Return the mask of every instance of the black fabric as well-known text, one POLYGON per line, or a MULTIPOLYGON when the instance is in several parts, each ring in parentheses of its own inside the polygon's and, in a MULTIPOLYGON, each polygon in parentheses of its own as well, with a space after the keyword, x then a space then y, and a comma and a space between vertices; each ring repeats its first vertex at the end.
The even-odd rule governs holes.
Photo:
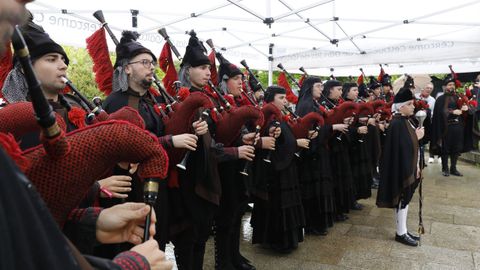
POLYGON ((444 77, 443 81, 443 85, 447 85, 448 83, 453 82, 455 83, 455 78, 452 74, 448 74, 444 77))
POLYGON ((81 269, 75 260, 65 239, 52 217, 45 204, 31 183, 8 157, 0 147, 0 236, 2 243, 0 246, 0 269, 81 269))
POLYGON ((276 85, 272 85, 267 88, 265 92, 264 102, 269 103, 273 101, 275 97, 276 94, 286 94, 286 92, 285 88, 276 85))
MULTIPOLYGON (((357 87, 357 84, 355 83, 345 83, 342 88, 342 98, 345 100, 347 100, 347 97, 351 89, 351 88, 356 87, 357 87)), ((353 101, 355 102, 355 100, 350 100, 353 101)))
MULTIPOLYGON (((108 113, 112 113, 126 106, 132 105, 132 103, 136 104, 135 110, 137 110, 145 123, 146 129, 154 135, 158 137, 164 136, 164 125, 162 119, 154 109, 155 103, 152 96, 148 92, 142 96, 129 88, 126 92, 119 91, 111 93, 103 103, 104 110, 108 113)), ((158 241, 160 249, 164 250, 168 239, 168 217, 169 207, 167 191, 167 181, 161 181, 159 185, 158 197, 154 207, 157 217, 162 217, 156 224, 156 232, 155 239, 158 241)), ((136 174, 132 175, 126 170, 116 167, 113 172, 112 175, 126 175, 132 177, 131 186, 132 190, 128 194, 127 200, 121 199, 114 199, 108 198, 100 200, 101 206, 108 207, 127 201, 136 202, 144 202, 143 191, 143 182, 136 174)), ((94 254, 108 258, 112 258, 120 252, 128 250, 134 245, 127 243, 119 244, 102 245, 96 248, 94 254)), ((157 102, 162 102, 159 96, 157 102)))
POLYGON ((381 177, 377 195, 376 203, 378 207, 385 208, 397 208, 401 200, 407 205, 412 196, 419 181, 416 178, 416 174, 418 159, 418 141, 414 129, 408 121, 406 117, 396 115, 391 122, 388 129, 380 165, 380 173, 381 177))
POLYGON ((136 32, 128 31, 123 31, 122 36, 119 43, 116 48, 116 61, 114 67, 117 67, 122 64, 123 61, 131 59, 139 54, 146 53, 151 55, 153 60, 156 61, 156 56, 148 49, 141 44, 137 40, 140 35, 136 32))
MULTIPOLYGON (((356 196, 356 200, 363 199, 371 198, 372 173, 370 152, 368 150, 369 145, 367 141, 369 140, 368 134, 359 134, 355 132, 352 135, 352 139, 350 143, 350 160, 353 178, 355 186, 356 196)), ((354 125, 355 129, 364 125, 358 123, 354 125)))
POLYGON ((437 98, 434 109, 432 119, 430 149, 431 153, 435 155, 450 154, 455 154, 469 151, 473 149, 473 136, 472 132, 473 128, 473 115, 470 114, 465 116, 463 115, 457 116, 452 113, 453 110, 458 109, 457 102, 459 97, 454 93, 446 92, 445 94, 437 98))
POLYGON ((197 34, 191 34, 188 45, 187 45, 184 57, 183 57, 181 65, 183 68, 183 65, 187 64, 193 67, 195 67, 208 64, 209 65, 211 64, 209 59, 205 54, 204 48, 202 46, 196 35, 197 34))
POLYGON ((374 76, 369 76, 369 79, 368 88, 371 92, 372 91, 377 88, 381 87, 381 85, 374 76))
MULTIPOLYGON (((34 147, 40 144, 40 132, 38 131, 34 131, 36 132, 31 132, 24 135, 22 137, 20 140, 20 147, 23 151, 24 150, 34 147)), ((49 102, 55 112, 62 116, 62 117, 66 124, 67 132, 70 132, 76 129, 77 129, 77 127, 73 125, 70 121, 68 117, 68 111, 66 107, 62 104, 59 102, 55 102, 51 100, 49 100, 49 102)))
POLYGON ((64 58, 67 65, 69 64, 69 59, 64 50, 60 45, 53 41, 40 25, 36 25, 33 21, 33 17, 31 17, 29 22, 25 25, 21 27, 21 31, 27 45, 32 61, 34 61, 39 58, 46 54, 51 53, 57 53, 61 54, 64 58))
POLYGON ((392 86, 391 81, 391 76, 388 74, 384 74, 381 79, 380 84, 381 82, 382 86, 392 86))
POLYGON ((279 166, 274 165, 279 160, 275 154, 282 146, 282 144, 291 145, 296 143, 294 137, 286 123, 281 123, 282 135, 285 135, 285 140, 277 145, 276 149, 272 155, 272 166, 264 166, 263 169, 266 170, 268 199, 266 200, 256 197, 251 220, 253 231, 252 241, 254 244, 259 243, 269 246, 276 250, 283 252, 287 252, 296 248, 299 242, 303 241, 303 234, 302 229, 305 223, 298 180, 298 175, 297 168, 293 159, 294 151, 289 154, 290 164, 279 166))
POLYGON ((401 103, 406 102, 415 98, 412 91, 408 88, 403 87, 403 88, 400 89, 394 97, 394 101, 393 99, 394 104, 397 103, 401 103))
POLYGON ((227 80, 234 77, 235 76, 239 75, 243 75, 243 74, 239 68, 235 65, 231 63, 226 59, 224 58, 222 54, 218 53, 216 53, 217 58, 219 59, 220 65, 219 64, 218 74, 219 80, 227 80))

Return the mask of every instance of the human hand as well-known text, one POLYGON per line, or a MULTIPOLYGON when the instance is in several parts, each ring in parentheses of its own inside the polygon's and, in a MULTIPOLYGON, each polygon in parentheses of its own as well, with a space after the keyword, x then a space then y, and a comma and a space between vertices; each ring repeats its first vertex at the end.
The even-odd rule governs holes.
MULTIPOLYGON (((149 214, 150 207, 144 203, 125 203, 123 204, 119 204, 109 208, 104 209, 101 211, 96 224, 96 237, 98 241, 105 244, 112 243, 116 243, 129 242, 135 244, 141 244, 144 232, 144 228, 143 228, 146 216, 149 214)), ((152 211, 151 224, 149 229, 150 235, 154 236, 155 232, 156 215, 154 211, 152 211)))
POLYGON ((244 159, 250 161, 252 161, 255 156, 254 152, 255 150, 255 148, 253 146, 249 145, 243 145, 239 147, 238 146, 238 151, 239 159, 244 159))
POLYGON ((196 135, 192 134, 185 133, 183 134, 172 136, 173 147, 177 148, 182 148, 194 151, 196 150, 198 137, 196 135))
POLYGON ((461 115, 462 113, 462 111, 458 109, 455 110, 454 109, 452 113, 455 115, 461 115))
POLYGON ((273 137, 267 136, 265 137, 261 137, 262 143, 262 149, 273 150, 275 150, 275 145, 276 139, 273 137))
POLYGON ((308 149, 309 147, 310 140, 308 139, 297 139, 297 145, 298 147, 308 149))
POLYGON ((318 134, 318 131, 316 130, 309 130, 308 135, 308 139, 312 140, 316 138, 317 138, 318 134))
POLYGON ((203 121, 198 120, 194 122, 193 121, 192 127, 194 128, 196 135, 200 136, 206 134, 208 131, 208 125, 206 121, 202 120, 203 121))
MULTIPOLYGON (((99 184, 101 189, 104 189, 111 193, 113 198, 127 198, 128 196, 127 194, 123 194, 123 193, 127 193, 131 191, 131 182, 132 178, 130 176, 118 175, 114 175, 107 178, 98 181, 99 184)), ((102 192, 101 191, 100 196, 104 198, 108 197, 107 195, 102 192)))
POLYGON ((243 143, 247 145, 255 145, 260 138, 260 135, 258 133, 252 132, 250 133, 246 133, 248 134, 243 135, 242 140, 243 143))
POLYGON ((173 267, 173 263, 167 260, 166 261, 165 253, 160 250, 157 241, 153 239, 147 241, 132 248, 131 251, 135 251, 144 257, 148 262, 150 266, 150 269, 155 270, 171 270, 173 267))
POLYGON ((424 136, 424 127, 420 127, 422 128, 418 128, 415 130, 418 140, 421 140, 424 136))
POLYGON ((348 131, 348 125, 346 124, 334 124, 332 127, 334 131, 337 130, 335 131, 339 131, 343 133, 344 133, 348 131))
POLYGON ((361 126, 357 128, 357 133, 362 134, 366 134, 368 133, 368 129, 367 126, 361 126))

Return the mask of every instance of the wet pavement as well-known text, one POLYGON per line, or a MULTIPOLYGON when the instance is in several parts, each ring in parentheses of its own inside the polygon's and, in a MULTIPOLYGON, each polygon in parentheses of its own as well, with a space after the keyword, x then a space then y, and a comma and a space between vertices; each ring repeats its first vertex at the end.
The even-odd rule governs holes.
MULTIPOLYGON (((350 212, 348 221, 334 224, 327 236, 306 236, 304 242, 300 244, 298 249, 287 255, 278 254, 251 243, 252 230, 249 224, 250 214, 244 216, 241 250, 244 256, 251 260, 258 270, 272 269, 276 270, 293 269, 297 270, 338 269, 403 269, 408 270, 419 269, 463 269, 480 269, 480 168, 462 162, 458 167, 465 177, 442 177, 440 164, 434 163, 425 168, 423 217, 425 230, 420 247, 408 247, 394 241, 395 231, 393 209, 380 209, 375 206, 376 191, 374 191, 371 199, 359 201, 365 206, 363 210, 350 212)), ((418 228, 418 191, 410 204, 408 216, 408 230, 415 233, 418 228)), ((213 238, 207 242, 204 269, 214 269, 213 238)), ((172 248, 170 245, 167 249, 167 257, 174 261, 172 248)))

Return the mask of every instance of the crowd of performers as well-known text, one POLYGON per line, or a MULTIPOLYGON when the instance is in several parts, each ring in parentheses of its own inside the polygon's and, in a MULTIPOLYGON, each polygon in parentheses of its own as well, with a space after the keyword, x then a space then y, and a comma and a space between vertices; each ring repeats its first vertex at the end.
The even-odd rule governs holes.
MULTIPOLYGON (((136 32, 124 31, 116 45, 116 60, 113 66, 109 59, 105 31, 112 35, 106 23, 87 40, 98 87, 108 96, 103 100, 88 101, 66 77, 69 59, 63 48, 52 40, 30 17, 28 23, 19 28, 31 55, 18 48, 19 41, 11 38, 15 51, 8 74, 3 83, 2 94, 8 104, 0 110, 1 182, 0 232, 2 239, 1 265, 9 269, 168 269, 172 267, 162 252, 170 241, 173 245, 178 269, 203 269, 206 241, 213 239, 215 250, 215 269, 255 269, 255 263, 242 255, 240 249, 241 222, 249 203, 253 203, 250 224, 253 229, 252 243, 282 253, 291 253, 307 237, 326 235, 335 223, 346 221, 351 211, 362 211, 363 206, 357 201, 372 197, 372 188, 378 188, 377 206, 394 209, 397 225, 395 240, 411 246, 417 246, 419 237, 408 231, 406 225, 408 205, 422 178, 423 147, 429 140, 434 153, 441 156, 444 175, 461 175, 456 166, 459 154, 471 149, 475 105, 467 96, 456 93, 455 74, 446 76, 444 94, 437 99, 433 108, 428 108, 428 94, 415 98, 412 78, 394 95, 389 75, 382 73, 378 79, 371 77, 369 83, 342 83, 334 78, 326 81, 306 74, 300 82, 293 81, 300 87, 297 97, 286 87, 272 85, 264 89, 243 60, 247 75, 216 51, 209 55, 193 30, 177 75, 171 53, 176 51, 165 32, 166 44, 159 59, 139 42, 136 32), (154 74, 157 63, 166 74, 162 84, 154 74), (426 119, 413 116, 419 111, 426 111, 426 119), (214 60, 219 62, 218 72, 214 60)), ((102 13, 96 13, 98 20, 104 20, 102 13)), ((8 60, 8 50, 2 61, 8 60)))

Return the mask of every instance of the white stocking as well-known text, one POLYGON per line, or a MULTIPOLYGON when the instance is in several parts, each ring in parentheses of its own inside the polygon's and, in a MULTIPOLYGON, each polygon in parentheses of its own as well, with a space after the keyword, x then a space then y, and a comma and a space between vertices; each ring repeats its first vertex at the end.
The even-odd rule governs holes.
POLYGON ((400 208, 396 209, 396 225, 397 233, 399 236, 403 235, 407 233, 407 221, 408 209, 408 205, 403 209, 400 208))

